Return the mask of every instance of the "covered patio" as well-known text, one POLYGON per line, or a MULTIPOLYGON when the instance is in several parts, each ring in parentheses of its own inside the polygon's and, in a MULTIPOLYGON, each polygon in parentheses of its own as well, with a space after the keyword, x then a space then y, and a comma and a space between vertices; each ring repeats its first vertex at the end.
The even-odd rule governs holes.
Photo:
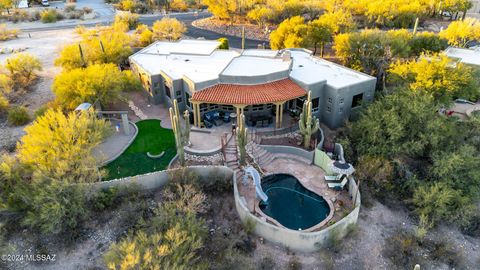
POLYGON ((202 116, 212 110, 222 111, 231 115, 236 116, 244 114, 246 117, 247 124, 255 126, 266 126, 273 121, 273 114, 275 114, 275 128, 281 128, 283 121, 284 106, 286 102, 305 96, 306 94, 305 90, 288 78, 262 84, 249 85, 227 84, 220 84, 195 92, 190 100, 192 110, 194 117, 194 125, 200 127, 204 127, 202 116))

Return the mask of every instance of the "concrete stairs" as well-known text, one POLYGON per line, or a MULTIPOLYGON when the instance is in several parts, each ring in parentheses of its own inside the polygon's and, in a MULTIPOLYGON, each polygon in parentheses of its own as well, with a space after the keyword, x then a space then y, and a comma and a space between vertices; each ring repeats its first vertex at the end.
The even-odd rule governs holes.
POLYGON ((246 145, 247 152, 255 161, 260 167, 263 167, 273 161, 276 157, 273 153, 267 151, 260 146, 256 143, 252 141, 251 141, 246 145))
POLYGON ((232 138, 226 146, 225 149, 225 160, 226 166, 235 171, 237 179, 238 181, 242 176, 243 178, 244 172, 239 167, 239 160, 237 146, 236 138, 232 138))

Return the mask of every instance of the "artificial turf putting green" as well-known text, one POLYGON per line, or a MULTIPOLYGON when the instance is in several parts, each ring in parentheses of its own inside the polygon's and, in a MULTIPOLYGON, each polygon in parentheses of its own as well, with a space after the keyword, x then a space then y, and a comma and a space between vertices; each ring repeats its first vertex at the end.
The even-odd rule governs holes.
POLYGON ((143 174, 155 171, 164 170, 168 165, 171 160, 176 154, 176 149, 174 135, 172 130, 163 128, 160 125, 160 120, 150 119, 137 122, 138 133, 132 144, 116 159, 103 167, 109 173, 103 180, 108 180, 125 177, 143 174), (159 154, 164 151, 165 153, 161 158, 155 159, 149 158, 146 153, 148 152, 153 155, 159 154))

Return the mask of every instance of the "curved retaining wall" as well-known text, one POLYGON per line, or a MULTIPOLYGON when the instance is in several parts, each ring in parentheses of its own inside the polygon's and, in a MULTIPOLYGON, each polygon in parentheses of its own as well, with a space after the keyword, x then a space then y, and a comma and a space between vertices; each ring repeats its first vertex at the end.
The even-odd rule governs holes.
MULTIPOLYGON (((138 187, 140 191, 150 191, 155 190, 161 188, 167 184, 169 179, 169 172, 174 171, 179 169, 173 169, 171 170, 166 170, 140 175, 101 182, 97 182, 92 184, 94 188, 99 189, 107 189, 111 187, 125 187, 129 186, 134 185, 138 187)), ((227 179, 231 179, 233 176, 233 171, 227 167, 221 166, 191 166, 186 168, 186 170, 190 170, 195 172, 199 176, 201 181, 207 182, 212 179, 211 174, 218 174, 222 175, 227 179)))
POLYGON ((307 151, 303 149, 295 147, 290 146, 272 145, 260 145, 262 148, 269 152, 279 154, 286 154, 299 156, 305 159, 310 161, 310 164, 313 163, 314 153, 316 151, 307 151))
MULTIPOLYGON (((350 225, 356 224, 360 208, 360 193, 356 198, 355 206, 354 210, 341 220, 330 226, 322 230, 314 232, 305 232, 292 230, 279 227, 271 224, 249 212, 249 211, 245 204, 245 199, 239 195, 235 175, 234 178, 234 192, 236 208, 241 220, 245 223, 249 220, 254 222, 255 226, 254 232, 265 239, 272 242, 286 247, 297 252, 312 252, 318 250, 323 246, 334 236, 339 237, 343 237, 348 233, 350 225)), ((356 191, 357 185, 352 177, 349 182, 349 189, 350 193, 356 191)))

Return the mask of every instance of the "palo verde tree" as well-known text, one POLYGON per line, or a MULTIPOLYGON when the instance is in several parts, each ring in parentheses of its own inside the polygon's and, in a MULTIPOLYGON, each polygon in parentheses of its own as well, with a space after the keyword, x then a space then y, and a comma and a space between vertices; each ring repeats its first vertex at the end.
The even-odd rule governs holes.
POLYGON ((32 84, 38 76, 38 71, 42 71, 42 66, 40 60, 36 57, 28 53, 19 53, 7 59, 5 66, 0 68, 5 70, 4 72, 0 72, 5 74, 11 82, 10 83, 11 89, 15 90, 27 90, 32 84))
POLYGON ((300 47, 304 47, 306 42, 307 26, 304 21, 304 18, 300 16, 296 16, 285 20, 279 25, 277 29, 270 34, 270 44, 273 49, 296 48, 300 47))
POLYGON ((119 100, 123 92, 128 91, 133 91, 141 89, 141 85, 139 79, 134 76, 130 71, 121 71, 113 64, 96 64, 83 68, 79 68, 61 72, 55 79, 53 85, 53 91, 56 96, 56 102, 62 107, 69 109, 74 109, 80 104, 84 102, 88 102, 92 104, 98 101, 102 104, 108 104, 119 100))
POLYGON ((188 110, 185 110, 183 116, 185 124, 182 127, 178 105, 177 101, 178 100, 174 99, 173 104, 173 108, 169 109, 171 124, 172 122, 172 128, 174 133, 177 150, 178 157, 181 164, 183 167, 185 164, 185 156, 184 147, 189 144, 190 126, 190 115, 188 110))
POLYGON ((449 44, 453 46, 460 47, 467 47, 471 42, 476 40, 480 40, 480 20, 472 18, 468 18, 464 20, 452 22, 448 27, 440 32, 439 35, 443 38, 447 39, 449 44))
POLYGON ((307 97, 303 105, 303 110, 301 114, 300 113, 299 126, 301 134, 304 136, 304 147, 306 148, 310 147, 311 137, 314 133, 318 131, 319 127, 319 120, 314 116, 312 116, 312 108, 311 95, 311 91, 309 91, 307 97))
POLYGON ((166 17, 162 19, 155 22, 152 27, 153 31, 153 35, 154 39, 159 40, 163 40, 174 41, 180 39, 185 32, 186 28, 185 23, 181 22, 174 18, 168 18, 166 17))
POLYGON ((246 128, 245 121, 245 117, 243 113, 239 116, 238 126, 236 132, 237 137, 237 141, 240 153, 240 165, 242 166, 246 165, 246 146, 248 138, 247 139, 248 133, 248 128, 246 128))

